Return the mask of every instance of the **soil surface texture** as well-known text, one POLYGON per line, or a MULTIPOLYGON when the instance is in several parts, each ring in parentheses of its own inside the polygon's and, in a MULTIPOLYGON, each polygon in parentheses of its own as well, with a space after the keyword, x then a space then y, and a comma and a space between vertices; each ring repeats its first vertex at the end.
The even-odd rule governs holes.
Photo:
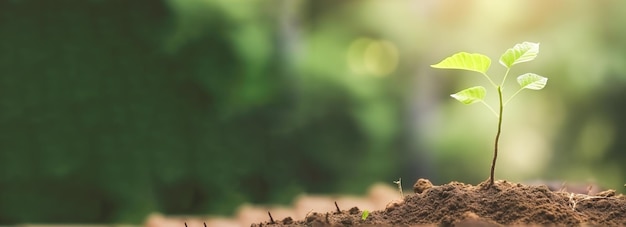
POLYGON ((356 207, 346 210, 322 213, 312 212, 306 216, 305 220, 294 220, 289 217, 279 220, 269 220, 263 223, 253 223, 252 227, 265 226, 381 226, 423 226, 427 225, 460 226, 538 225, 565 225, 626 226, 626 197, 621 194, 617 195, 614 190, 603 191, 591 195, 568 192, 563 190, 559 191, 552 191, 546 186, 532 186, 504 181, 497 181, 492 187, 487 187, 487 181, 475 186, 457 182, 453 182, 439 186, 433 186, 427 179, 419 179, 414 186, 414 194, 405 196, 403 201, 391 202, 385 210, 373 211, 363 220, 363 211, 356 207))

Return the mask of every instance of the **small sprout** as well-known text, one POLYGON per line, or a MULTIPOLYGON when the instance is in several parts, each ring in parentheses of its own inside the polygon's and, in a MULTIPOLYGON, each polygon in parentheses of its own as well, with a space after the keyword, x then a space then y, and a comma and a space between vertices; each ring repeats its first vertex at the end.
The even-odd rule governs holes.
POLYGON ((398 181, 394 181, 392 182, 398 185, 398 188, 401 195, 401 199, 403 199, 404 198, 402 188, 401 182, 401 178, 400 177, 398 181))
POLYGON ((541 90, 546 86, 548 78, 532 73, 523 74, 517 77, 517 82, 521 87, 505 101, 503 101, 503 87, 506 79, 512 66, 517 64, 534 60, 539 52, 539 43, 523 42, 507 50, 499 59, 499 63, 506 68, 506 72, 503 77, 501 82, 497 85, 487 73, 491 63, 491 59, 485 55, 462 52, 457 53, 430 67, 442 69, 456 69, 472 71, 482 74, 495 89, 497 91, 499 99, 499 108, 497 112, 488 104, 484 100, 486 93, 486 89, 481 86, 475 86, 450 95, 455 99, 464 104, 483 103, 498 119, 497 131, 495 139, 493 160, 491 166, 488 188, 494 184, 494 175, 497 156, 502 125, 502 115, 504 107, 514 97, 520 92, 525 89, 534 90, 541 90))
POLYGON ((361 220, 366 220, 369 215, 369 211, 368 210, 364 210, 362 213, 361 220))

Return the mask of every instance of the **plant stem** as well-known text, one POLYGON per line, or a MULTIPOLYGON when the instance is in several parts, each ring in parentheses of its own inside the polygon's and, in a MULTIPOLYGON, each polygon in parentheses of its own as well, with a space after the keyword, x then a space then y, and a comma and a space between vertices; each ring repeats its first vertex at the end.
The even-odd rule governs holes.
POLYGON ((494 150, 494 154, 491 167, 490 176, 490 180, 489 185, 486 187, 489 188, 493 185, 494 185, 494 175, 496 162, 497 158, 498 150, 499 139, 501 134, 502 118, 503 108, 502 87, 498 85, 497 89, 499 97, 499 108, 498 127, 496 136, 495 141, 494 150))
POLYGON ((509 68, 508 66, 505 74, 500 85, 500 87, 503 87, 504 85, 504 83, 509 73, 510 69, 510 67, 509 68))

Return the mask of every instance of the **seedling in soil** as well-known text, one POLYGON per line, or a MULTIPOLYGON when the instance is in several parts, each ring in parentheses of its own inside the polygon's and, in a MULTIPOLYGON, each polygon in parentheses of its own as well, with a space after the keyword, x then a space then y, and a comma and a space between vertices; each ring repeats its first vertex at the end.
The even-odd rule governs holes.
POLYGON ((368 210, 364 210, 361 217, 361 221, 362 219, 363 221, 366 220, 369 215, 369 211, 368 210))
POLYGON ((398 181, 393 181, 393 183, 397 184, 401 197, 401 199, 404 199, 401 182, 401 178, 400 177, 398 181))
POLYGON ((488 104, 484 100, 486 93, 486 89, 482 86, 476 86, 468 88, 451 95, 454 98, 462 103, 467 105, 479 102, 485 105, 498 119, 497 131, 494 146, 494 153, 490 171, 489 183, 486 188, 491 187, 494 183, 494 175, 500 136, 501 134, 503 110, 510 100, 514 97, 521 91, 525 89, 536 90, 542 90, 546 85, 548 79, 533 73, 526 73, 517 77, 517 81, 521 87, 507 99, 503 100, 504 83, 509 73, 512 66, 521 63, 530 61, 535 59, 539 51, 539 43, 523 42, 507 50, 499 59, 500 64, 506 68, 506 72, 503 77, 500 83, 497 85, 487 73, 491 63, 491 59, 485 55, 474 53, 459 52, 430 67, 442 69, 457 69, 477 72, 482 74, 496 90, 499 98, 499 107, 497 112, 488 104))

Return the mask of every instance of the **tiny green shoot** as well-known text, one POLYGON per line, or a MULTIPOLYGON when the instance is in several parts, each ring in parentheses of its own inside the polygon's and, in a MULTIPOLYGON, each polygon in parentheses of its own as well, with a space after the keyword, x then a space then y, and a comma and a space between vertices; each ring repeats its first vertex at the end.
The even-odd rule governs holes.
POLYGON ((369 215, 369 211, 368 210, 364 210, 361 217, 361 221, 362 219, 363 221, 366 220, 369 215))
POLYGON ((486 94, 486 89, 481 86, 476 86, 468 88, 451 95, 451 97, 466 105, 477 103, 483 103, 498 119, 497 131, 495 139, 493 160, 491 166, 488 188, 494 184, 494 175, 502 124, 502 116, 504 107, 508 104, 511 99, 524 89, 535 90, 541 90, 546 86, 548 78, 532 73, 526 73, 517 77, 517 81, 520 86, 520 88, 504 101, 503 99, 504 83, 513 65, 534 60, 539 52, 539 43, 523 42, 507 50, 499 59, 499 63, 505 67, 506 71, 500 83, 495 83, 487 73, 491 63, 491 59, 485 55, 474 53, 459 52, 430 67, 441 69, 457 69, 477 72, 483 75, 497 92, 499 100, 499 107, 497 111, 484 101, 486 94))

